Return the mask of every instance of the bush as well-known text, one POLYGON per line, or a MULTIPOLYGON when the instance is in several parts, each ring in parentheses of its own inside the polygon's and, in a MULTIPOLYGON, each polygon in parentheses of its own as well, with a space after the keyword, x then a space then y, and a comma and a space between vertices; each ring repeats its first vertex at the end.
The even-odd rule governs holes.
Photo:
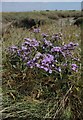
MULTIPOLYGON (((40 30, 39 28, 35 28, 34 31, 33 31, 36 37, 36 38, 30 39, 32 38, 25 38, 24 41, 21 46, 12 46, 9 48, 7 58, 9 62, 8 64, 12 67, 10 68, 16 70, 14 71, 19 71, 23 74, 24 72, 26 80, 27 80, 27 72, 29 71, 33 71, 30 73, 34 74, 35 80, 40 79, 39 83, 37 84, 42 84, 44 93, 43 95, 48 91, 50 91, 46 93, 48 94, 53 91, 54 91, 54 94, 56 94, 56 90, 55 88, 56 84, 60 87, 62 86, 62 89, 65 93, 65 89, 68 89, 68 85, 63 83, 61 81, 68 82, 69 79, 73 74, 78 72, 79 66, 78 68, 78 63, 79 59, 74 57, 74 48, 75 50, 77 45, 78 47, 78 43, 75 43, 71 42, 68 44, 62 44, 62 33, 53 34, 49 39, 49 34, 42 33, 42 35, 40 34, 40 30), (52 77, 52 81, 50 81, 50 77, 52 77), (45 87, 46 85, 48 90, 46 90, 46 86, 44 89, 44 85, 45 87), (45 81, 43 80, 44 78, 48 80, 45 81), (37 38, 37 35, 41 37, 39 37, 37 38), (57 81, 57 82, 55 85, 55 81, 57 81), (49 40, 50 38, 51 40, 51 41, 49 40), (73 57, 72 55, 73 53, 73 57), (52 87, 51 85, 52 83, 52 87)), ((21 79, 22 81, 22 78, 21 79)))
POLYGON ((83 17, 80 17, 79 19, 78 17, 74 23, 74 25, 75 25, 79 26, 80 24, 80 26, 83 25, 83 17))

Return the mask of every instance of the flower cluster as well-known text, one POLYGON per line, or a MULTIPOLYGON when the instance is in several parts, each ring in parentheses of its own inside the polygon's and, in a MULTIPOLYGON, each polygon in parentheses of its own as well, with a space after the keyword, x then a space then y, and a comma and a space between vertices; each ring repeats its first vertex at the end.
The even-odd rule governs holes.
POLYGON ((27 61, 27 66, 28 64, 31 68, 36 67, 43 69, 47 72, 48 71, 50 73, 52 73, 52 68, 54 65, 53 64, 54 60, 54 56, 50 54, 45 54, 37 53, 33 59, 34 60, 32 60, 28 62, 27 61))
POLYGON ((25 38, 24 37, 25 41, 23 45, 27 45, 31 47, 35 47, 39 46, 39 42, 35 39, 25 38))
MULTIPOLYGON (((44 33, 43 33, 41 34, 42 38, 41 40, 38 40, 34 38, 32 39, 28 38, 24 38, 24 43, 19 47, 14 46, 10 47, 10 51, 11 51, 21 58, 22 58, 23 61, 26 65, 26 67, 35 68, 42 69, 46 72, 52 74, 54 72, 62 73, 63 69, 64 71, 63 67, 67 67, 69 66, 68 70, 77 72, 78 67, 75 62, 76 59, 78 59, 78 58, 74 58, 74 56, 72 56, 72 51, 74 51, 75 47, 78 46, 78 43, 75 43, 71 42, 68 44, 63 44, 65 45, 60 44, 56 45, 55 43, 50 40, 48 40, 49 35, 44 33), (45 52, 42 52, 43 51, 45 52)), ((62 38, 62 33, 58 32, 60 33, 54 34, 50 37, 55 40, 61 40, 62 38)), ((36 31, 34 32, 39 33, 39 29, 35 30, 36 31)))

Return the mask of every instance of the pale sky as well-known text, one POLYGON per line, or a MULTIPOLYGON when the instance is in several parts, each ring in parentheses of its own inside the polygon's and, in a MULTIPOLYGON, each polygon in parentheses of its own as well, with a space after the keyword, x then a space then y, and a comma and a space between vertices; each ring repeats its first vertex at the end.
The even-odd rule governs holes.
POLYGON ((0 0, 2 2, 82 2, 82 0, 0 0))
MULTIPOLYGON (((44 10, 49 9, 50 10, 61 9, 62 11, 62 9, 66 10, 71 9, 80 10, 81 8, 81 1, 83 0, 0 0, 0 2, 1 3, 3 3, 3 11, 25 11, 40 10, 44 10), (57 4, 53 3, 52 2, 57 2, 57 4), (38 3, 36 5, 36 2, 40 2, 38 3), (49 4, 50 1, 52 3, 49 4), (42 2, 41 4, 39 3, 42 2), (73 2, 72 4, 70 3, 73 2), (59 3, 60 1, 60 5, 59 3)), ((0 12, 2 7, 1 6, 1 5, 0 3, 0 5, 0 12)))

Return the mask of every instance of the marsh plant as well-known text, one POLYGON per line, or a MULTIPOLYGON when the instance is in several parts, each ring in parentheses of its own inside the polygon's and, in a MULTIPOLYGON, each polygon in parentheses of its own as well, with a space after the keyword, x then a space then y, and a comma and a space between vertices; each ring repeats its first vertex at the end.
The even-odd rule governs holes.
POLYGON ((13 69, 13 66, 16 70, 17 69, 21 67, 21 70, 24 71, 26 70, 24 69, 35 69, 36 72, 38 70, 39 72, 42 71, 41 74, 43 74, 43 72, 48 76, 55 76, 57 79, 57 75, 56 74, 60 75, 60 78, 58 79, 63 79, 64 81, 64 76, 68 75, 72 75, 74 72, 78 72, 79 66, 78 67, 79 61, 80 61, 78 57, 74 57, 74 52, 76 48, 80 45, 77 43, 73 43, 72 41, 67 44, 66 44, 62 38, 62 34, 61 32, 54 34, 51 36, 44 33, 40 34, 39 32, 39 28, 38 31, 36 28, 35 33, 36 33, 41 35, 41 39, 33 38, 24 38, 24 42, 19 46, 10 46, 8 49, 8 55, 10 63, 13 69))

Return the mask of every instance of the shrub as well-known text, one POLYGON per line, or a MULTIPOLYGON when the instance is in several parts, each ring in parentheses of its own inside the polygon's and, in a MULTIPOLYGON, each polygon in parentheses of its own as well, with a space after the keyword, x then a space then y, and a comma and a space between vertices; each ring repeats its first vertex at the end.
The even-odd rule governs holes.
POLYGON ((35 28, 33 32, 35 32, 34 33, 36 37, 38 33, 41 37, 40 41, 38 37, 38 40, 37 37, 32 39, 30 38, 25 38, 24 41, 21 46, 17 47, 18 46, 13 46, 9 48, 8 54, 10 63, 13 69, 13 67, 22 71, 26 71, 25 70, 30 68, 31 69, 35 69, 33 70, 38 71, 40 78, 42 75, 49 76, 54 76, 56 79, 63 80, 70 75, 73 75, 73 72, 77 72, 79 67, 78 68, 77 62, 79 59, 74 57, 74 48, 75 50, 77 45, 78 47, 78 43, 75 43, 71 42, 68 44, 63 44, 62 39, 62 33, 53 34, 53 35, 49 37, 49 35, 44 33, 40 34, 40 30, 39 28, 35 28))
POLYGON ((77 18, 75 22, 74 21, 74 25, 80 26, 78 25, 83 25, 83 17, 79 17, 81 18, 77 18))

